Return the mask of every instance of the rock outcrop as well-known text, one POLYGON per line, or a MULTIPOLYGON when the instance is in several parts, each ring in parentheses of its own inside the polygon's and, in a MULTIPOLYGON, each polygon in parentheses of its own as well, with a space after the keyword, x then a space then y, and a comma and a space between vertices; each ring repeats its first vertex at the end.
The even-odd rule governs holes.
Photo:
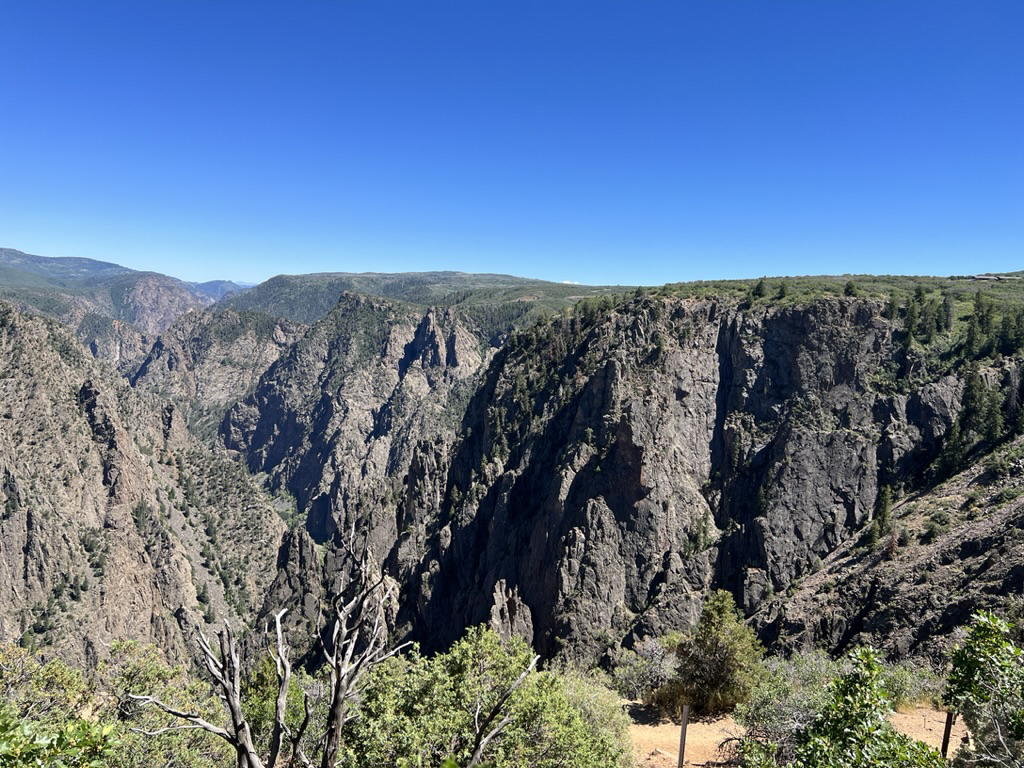
POLYGON ((249 398, 230 410, 222 426, 223 441, 276 486, 294 493, 313 538, 326 547, 325 583, 329 585, 335 550, 351 530, 366 539, 378 565, 402 587, 398 629, 431 648, 446 646, 472 624, 488 621, 504 632, 525 635, 542 653, 594 659, 610 646, 693 624, 708 588, 728 587, 749 614, 756 612, 865 530, 883 486, 920 488, 960 407, 961 379, 955 374, 913 379, 906 346, 877 301, 836 297, 783 307, 708 299, 641 296, 614 307, 583 307, 516 335, 496 351, 481 345, 455 311, 416 316, 396 305, 349 295, 268 371, 249 398))

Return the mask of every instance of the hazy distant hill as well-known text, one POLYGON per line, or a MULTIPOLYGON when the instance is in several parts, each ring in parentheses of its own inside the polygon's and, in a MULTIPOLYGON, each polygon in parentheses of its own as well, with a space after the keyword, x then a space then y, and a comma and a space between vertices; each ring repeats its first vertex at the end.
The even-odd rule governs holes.
POLYGON ((215 299, 220 299, 230 293, 241 292, 247 287, 229 280, 215 280, 199 283, 187 283, 200 292, 215 299))
POLYGON ((614 286, 586 286, 550 282, 506 275, 438 271, 403 273, 322 273, 277 276, 243 293, 228 297, 222 304, 239 309, 258 310, 297 322, 312 323, 327 315, 345 291, 397 300, 421 306, 476 308, 478 313, 500 305, 519 305, 515 314, 525 321, 544 311, 556 310, 574 303, 581 298, 615 294, 632 289, 614 286))
POLYGON ((78 280, 124 274, 134 270, 112 263, 83 258, 46 257, 24 253, 15 249, 0 248, 0 265, 6 270, 14 270, 10 276, 15 278, 17 270, 55 280, 78 280))

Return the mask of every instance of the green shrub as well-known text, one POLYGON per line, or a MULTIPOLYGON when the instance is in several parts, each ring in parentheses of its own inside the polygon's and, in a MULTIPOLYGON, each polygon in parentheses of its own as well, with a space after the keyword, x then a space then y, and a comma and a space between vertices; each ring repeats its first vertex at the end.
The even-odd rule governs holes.
POLYGON ((953 663, 944 698, 946 704, 961 714, 975 741, 973 753, 961 749, 957 756, 957 765, 994 765, 1016 768, 1024 767, 1024 650, 1013 639, 1014 628, 1007 622, 988 612, 982 612, 974 616, 966 641, 953 652, 953 663))
POLYGON ((898 663, 882 665, 882 686, 892 706, 896 709, 910 707, 920 703, 935 704, 941 699, 944 682, 927 661, 919 659, 905 659, 898 663))
POLYGON ((842 664, 831 659, 824 651, 815 650, 794 655, 790 659, 770 658, 764 664, 764 672, 753 687, 748 701, 738 705, 735 711, 735 719, 747 729, 741 750, 745 766, 758 765, 770 754, 771 761, 764 764, 773 765, 792 759, 798 746, 797 735, 812 723, 828 701, 828 684, 842 672, 842 664))
POLYGON ((876 652, 869 648, 862 648, 850 654, 851 670, 833 682, 829 688, 829 697, 821 712, 801 734, 793 768, 943 768, 946 764, 944 759, 927 745, 897 732, 887 720, 891 707, 883 685, 883 669, 876 652))
MULTIPOLYGON (((469 762, 478 718, 494 709, 520 675, 529 667, 532 651, 520 639, 504 642, 493 632, 480 627, 473 629, 447 652, 427 659, 416 654, 391 659, 368 673, 358 716, 347 725, 344 737, 349 764, 401 768, 439 765, 450 755, 460 766, 469 762)), ((495 768, 554 768, 558 766, 627 766, 631 757, 624 714, 611 704, 613 695, 592 678, 533 671, 502 705, 502 718, 508 717, 507 727, 487 745, 484 760, 495 768)))
POLYGON ((697 714, 709 714, 732 710, 737 704, 746 701, 759 672, 763 649, 752 629, 743 623, 731 594, 719 589, 707 598, 698 625, 683 637, 675 650, 678 661, 677 676, 655 694, 655 703, 670 714, 679 712, 683 704, 689 704, 697 714))
POLYGON ((71 718, 55 724, 48 724, 29 718, 21 717, 9 703, 0 704, 0 768, 102 768, 107 765, 115 743, 112 724, 103 726, 77 718, 71 718))
POLYGON ((675 658, 666 645, 654 638, 646 638, 635 645, 635 650, 623 650, 618 657, 612 672, 612 685, 619 694, 628 699, 649 701, 653 693, 668 682, 674 672, 675 658))

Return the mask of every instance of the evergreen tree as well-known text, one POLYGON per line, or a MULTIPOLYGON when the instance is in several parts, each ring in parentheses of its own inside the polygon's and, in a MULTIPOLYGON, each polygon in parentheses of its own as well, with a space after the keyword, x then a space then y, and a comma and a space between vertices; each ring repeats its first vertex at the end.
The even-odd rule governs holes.
POLYGON ((969 320, 964 350, 966 359, 973 360, 979 356, 982 346, 982 333, 979 318, 977 314, 972 314, 969 320))
POLYGON ((968 371, 965 389, 961 399, 961 412, 959 420, 963 423, 964 433, 984 434, 985 427, 986 388, 978 369, 977 365, 971 365, 968 371))
POLYGON ((939 476, 948 477, 956 472, 963 466, 966 456, 966 447, 959 419, 952 424, 944 439, 942 448, 936 462, 939 476))
POLYGON ((924 343, 929 344, 933 342, 937 328, 938 314, 938 305, 937 301, 932 301, 923 305, 921 311, 918 336, 924 343))
POLYGON ((904 330, 906 334, 905 344, 908 348, 917 330, 919 317, 919 313, 918 304, 914 302, 910 302, 907 307, 906 314, 904 320, 904 330))
POLYGON ((985 400, 984 421, 984 438, 991 443, 995 443, 1002 437, 1004 430, 1004 421, 1002 411, 1002 395, 998 386, 987 392, 985 400))
POLYGON ((891 510, 892 496, 891 491, 888 485, 884 485, 881 489, 878 497, 876 513, 876 519, 879 525, 880 533, 885 533, 889 531, 891 524, 891 510))
POLYGON ((942 322, 942 326, 941 330, 948 331, 952 329, 954 320, 954 302, 952 294, 946 292, 943 302, 943 311, 941 316, 942 322))
POLYGON ((999 352, 1004 355, 1011 355, 1015 350, 1015 340, 1016 330, 1013 316, 1008 313, 1003 315, 998 336, 997 347, 999 352))
POLYGON ((895 294, 894 293, 890 293, 885 307, 882 314, 888 319, 892 321, 897 320, 899 313, 899 303, 895 294))

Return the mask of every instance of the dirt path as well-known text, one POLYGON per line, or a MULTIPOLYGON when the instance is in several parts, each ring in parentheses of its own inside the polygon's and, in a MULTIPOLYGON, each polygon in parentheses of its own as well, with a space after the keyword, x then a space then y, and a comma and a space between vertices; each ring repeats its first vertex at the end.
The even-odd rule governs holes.
MULTIPOLYGON (((653 723, 635 723, 630 727, 638 768, 677 768, 680 727, 669 721, 653 723)), ((730 716, 712 721, 691 722, 688 728, 685 766, 713 766, 726 758, 719 748, 723 742, 741 735, 743 730, 730 716)), ((936 749, 940 749, 946 713, 925 706, 895 714, 890 718, 897 730, 926 743, 936 749)), ((959 720, 953 727, 949 752, 954 752, 965 732, 963 725, 959 720)))
MULTIPOLYGON (((677 768, 680 728, 670 721, 651 724, 633 724, 631 732, 638 768, 677 768)), ((713 765, 724 758, 719 753, 719 746, 728 739, 738 737, 744 731, 730 716, 711 721, 691 722, 688 727, 686 749, 686 766, 696 766, 713 765)))

